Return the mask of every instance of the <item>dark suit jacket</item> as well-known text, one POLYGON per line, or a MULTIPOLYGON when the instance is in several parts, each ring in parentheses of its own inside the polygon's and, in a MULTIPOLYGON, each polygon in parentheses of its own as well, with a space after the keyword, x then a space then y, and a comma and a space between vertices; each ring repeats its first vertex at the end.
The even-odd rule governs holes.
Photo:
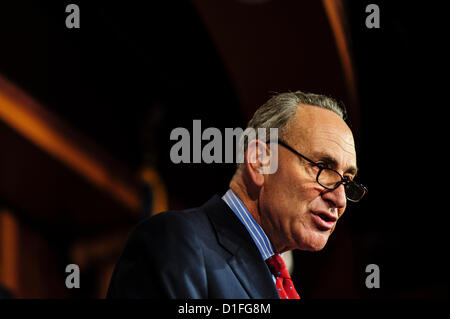
POLYGON ((201 207, 182 211, 174 211, 162 213, 143 221, 134 229, 114 270, 107 295, 108 298, 273 298, 279 298, 269 270, 247 230, 223 200, 216 195, 201 207))

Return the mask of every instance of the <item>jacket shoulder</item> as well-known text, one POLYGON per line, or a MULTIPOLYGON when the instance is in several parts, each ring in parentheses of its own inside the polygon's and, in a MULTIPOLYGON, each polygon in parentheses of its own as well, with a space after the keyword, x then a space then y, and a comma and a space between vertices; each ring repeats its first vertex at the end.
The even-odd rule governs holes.
POLYGON ((131 233, 114 271, 108 293, 108 298, 167 298, 206 298, 208 294, 206 268, 204 255, 205 245, 214 245, 216 233, 208 217, 207 211, 204 204, 202 207, 180 211, 168 211, 148 218, 139 223, 131 233))
POLYGON ((209 222, 204 212, 199 208, 192 209, 179 211, 167 211, 145 219, 135 227, 130 238, 134 235, 142 236, 152 241, 173 240, 189 239, 192 242, 199 228, 207 227, 209 222))

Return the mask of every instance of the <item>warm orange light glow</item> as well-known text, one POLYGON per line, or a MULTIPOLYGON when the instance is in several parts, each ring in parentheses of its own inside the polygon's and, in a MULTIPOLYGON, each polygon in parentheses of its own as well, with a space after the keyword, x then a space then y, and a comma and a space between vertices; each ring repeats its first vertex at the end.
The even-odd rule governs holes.
POLYGON ((134 210, 139 210, 140 203, 137 191, 124 184, 107 171, 100 163, 68 137, 64 135, 44 116, 47 112, 24 93, 0 77, 0 119, 31 142, 50 154, 98 186, 110 192, 127 206, 134 210))
POLYGON ((150 185, 154 195, 153 200, 154 200, 153 205, 152 214, 157 214, 164 211, 168 210, 168 199, 166 190, 165 186, 163 182, 157 173, 152 167, 147 167, 142 170, 141 175, 142 180, 149 185, 150 185))
POLYGON ((323 4, 331 26, 332 31, 334 35, 337 48, 343 68, 345 79, 350 97, 355 106, 357 103, 357 90, 354 70, 352 62, 348 40, 350 35, 346 35, 345 24, 346 23, 343 5, 341 0, 323 0, 323 4))
POLYGON ((0 283, 13 292, 14 296, 16 297, 19 290, 18 271, 19 268, 18 263, 18 226, 12 214, 7 211, 0 211, 0 283))

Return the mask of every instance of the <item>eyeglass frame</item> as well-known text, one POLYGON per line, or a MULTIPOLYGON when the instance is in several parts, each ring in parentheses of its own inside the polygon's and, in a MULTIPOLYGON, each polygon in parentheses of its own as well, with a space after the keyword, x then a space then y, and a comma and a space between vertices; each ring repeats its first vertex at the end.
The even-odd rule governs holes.
POLYGON ((280 145, 281 145, 290 151, 299 156, 310 163, 319 168, 316 178, 316 182, 321 186, 328 190, 332 191, 336 189, 342 185, 350 184, 351 183, 357 186, 360 186, 364 192, 358 200, 349 199, 346 194, 346 199, 352 202, 359 202, 368 192, 367 187, 361 184, 351 180, 349 180, 347 176, 343 176, 337 171, 331 168, 327 167, 322 163, 317 163, 300 153, 290 146, 285 142, 279 139, 275 142, 280 145), (328 187, 324 185, 319 182, 319 177, 324 169, 330 170, 336 173, 341 177, 341 181, 337 182, 333 188, 328 187))

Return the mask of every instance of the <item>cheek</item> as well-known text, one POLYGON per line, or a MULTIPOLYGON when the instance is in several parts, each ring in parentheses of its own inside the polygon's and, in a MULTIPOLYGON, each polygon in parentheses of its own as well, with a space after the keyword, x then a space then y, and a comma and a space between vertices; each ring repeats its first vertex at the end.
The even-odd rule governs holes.
POLYGON ((294 194, 299 192, 303 187, 305 181, 302 175, 301 167, 292 163, 286 163, 284 162, 279 164, 279 168, 275 174, 268 175, 268 179, 269 185, 274 186, 277 190, 279 192, 287 194, 294 194))
POLYGON ((291 176, 285 175, 279 174, 281 175, 274 175, 271 179, 271 181, 266 189, 270 196, 273 200, 274 204, 280 206, 284 210, 291 208, 295 208, 296 204, 301 196, 300 195, 303 191, 300 183, 296 182, 296 180, 291 176))
POLYGON ((317 189, 317 184, 314 179, 310 178, 306 171, 303 170, 303 167, 291 162, 280 162, 277 171, 273 174, 267 175, 264 186, 265 200, 266 207, 270 207, 271 214, 274 219, 277 214, 280 223, 283 224, 289 223, 291 227, 300 222, 305 223, 310 207, 310 203, 320 196, 320 190, 317 189))
POLYGON ((316 173, 308 171, 309 167, 297 166, 293 169, 289 170, 287 174, 282 177, 285 181, 285 187, 291 198, 300 201, 306 201, 310 202, 320 195, 320 191, 319 186, 316 182, 315 177, 311 177, 316 173))
POLYGON ((338 220, 341 218, 345 211, 346 207, 343 208, 338 210, 338 220))
POLYGON ((278 179, 274 179, 270 187, 266 189, 272 200, 272 205, 276 207, 277 213, 282 215, 286 223, 288 220, 297 222, 303 220, 309 209, 310 204, 316 197, 321 195, 314 189, 314 185, 307 181, 301 179, 294 175, 289 176, 278 176, 278 179))

